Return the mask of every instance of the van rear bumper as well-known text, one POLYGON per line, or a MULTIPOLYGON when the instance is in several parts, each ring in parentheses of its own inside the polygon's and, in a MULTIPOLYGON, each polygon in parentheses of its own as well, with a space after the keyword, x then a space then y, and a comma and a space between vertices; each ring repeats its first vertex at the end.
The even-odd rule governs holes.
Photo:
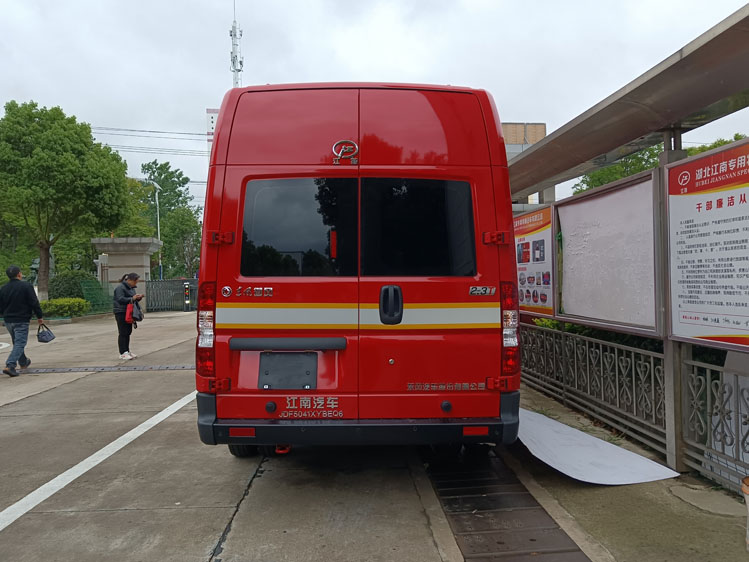
POLYGON ((485 442, 511 444, 517 439, 519 423, 519 391, 502 393, 500 405, 500 418, 345 420, 314 420, 216 419, 216 395, 204 393, 197 393, 198 428, 201 441, 206 444, 245 444, 268 445, 284 444, 297 445, 397 445, 430 444, 463 442, 468 443, 481 443, 485 442), (230 428, 240 433, 244 430, 253 430, 254 436, 230 436, 230 428))

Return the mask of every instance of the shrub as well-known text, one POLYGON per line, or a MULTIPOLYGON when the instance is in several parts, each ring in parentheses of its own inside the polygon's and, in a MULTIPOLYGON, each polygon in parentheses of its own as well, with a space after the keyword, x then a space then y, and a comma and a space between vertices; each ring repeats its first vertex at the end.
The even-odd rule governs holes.
POLYGON ((534 324, 541 327, 552 329, 596 339, 635 348, 658 353, 663 353, 663 343, 661 339, 621 333, 575 324, 557 321, 551 319, 540 318, 532 320, 534 324))
POLYGON ((83 299, 84 295, 81 286, 81 282, 85 280, 90 280, 98 282, 95 276, 88 272, 79 270, 62 272, 50 280, 48 290, 50 300, 72 298, 83 299))
POLYGON ((43 301, 40 303, 44 317, 70 317, 81 316, 87 313, 91 307, 90 303, 80 298, 60 298, 43 301))

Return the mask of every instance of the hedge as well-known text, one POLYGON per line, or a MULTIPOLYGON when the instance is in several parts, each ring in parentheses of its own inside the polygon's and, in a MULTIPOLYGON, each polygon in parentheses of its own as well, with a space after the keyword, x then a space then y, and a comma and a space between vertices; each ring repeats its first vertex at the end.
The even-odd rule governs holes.
POLYGON ((81 281, 91 281, 98 282, 95 276, 88 272, 79 270, 69 271, 61 273, 50 279, 49 283, 48 292, 50 300, 72 298, 83 299, 84 295, 81 286, 81 281))
POLYGON ((43 313, 45 317, 70 317, 81 316, 85 314, 89 311, 91 304, 86 300, 79 298, 59 298, 40 302, 43 313))

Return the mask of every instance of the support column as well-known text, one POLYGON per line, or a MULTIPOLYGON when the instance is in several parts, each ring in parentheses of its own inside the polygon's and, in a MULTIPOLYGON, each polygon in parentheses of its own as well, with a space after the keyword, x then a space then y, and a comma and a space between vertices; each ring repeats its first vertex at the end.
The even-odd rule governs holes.
POLYGON ((153 238, 95 238, 90 241, 101 254, 107 254, 108 278, 109 283, 115 284, 119 283, 122 276, 127 273, 136 272, 144 282, 151 279, 150 258, 163 244, 160 240, 153 238))
POLYGON ((685 445, 683 439, 683 417, 685 397, 683 392, 684 362, 691 353, 691 345, 664 339, 664 386, 666 445, 667 465, 678 472, 687 472, 689 469, 684 462, 685 445))
POLYGON ((685 472, 689 470, 685 463, 685 449, 683 428, 684 420, 684 412, 688 409, 684 382, 685 374, 684 361, 692 356, 692 345, 671 340, 667 327, 670 323, 671 313, 671 303, 668 299, 670 282, 669 251, 668 243, 669 235, 669 218, 666 211, 667 201, 665 170, 667 164, 686 158, 686 151, 681 150, 681 134, 678 127, 664 132, 664 151, 659 155, 658 186, 658 208, 657 212, 659 227, 657 236, 658 246, 656 253, 658 261, 659 294, 656 299, 659 303, 659 330, 663 336, 664 354, 664 389, 667 466, 679 472, 685 472))
POLYGON ((555 190, 556 186, 554 186, 545 189, 541 192, 539 192, 539 204, 548 204, 553 203, 556 199, 556 195, 555 190))
MULTIPOLYGON (((116 286, 125 274, 133 272, 138 274, 142 283, 138 292, 145 293, 145 282, 151 280, 150 256, 160 249, 163 243, 155 238, 95 238, 90 241, 100 253, 100 265, 102 261, 102 256, 107 256, 101 266, 102 282, 103 286, 116 286)), ((141 302, 141 306, 146 310, 147 300, 141 302)))

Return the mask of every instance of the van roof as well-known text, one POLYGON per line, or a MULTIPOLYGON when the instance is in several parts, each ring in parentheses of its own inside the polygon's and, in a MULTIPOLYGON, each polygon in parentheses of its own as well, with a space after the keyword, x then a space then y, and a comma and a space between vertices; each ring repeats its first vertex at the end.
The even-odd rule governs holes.
POLYGON ((229 91, 227 95, 233 92, 243 93, 249 91, 264 91, 283 90, 306 89, 337 89, 341 88, 350 89, 415 89, 445 91, 470 92, 482 91, 484 90, 462 86, 423 84, 393 83, 385 82, 381 83, 375 82, 329 82, 327 83, 301 83, 279 84, 270 84, 235 88, 229 91))
POLYGON ((224 97, 215 130, 210 160, 210 166, 227 163, 230 132, 240 98, 243 94, 257 92, 274 92, 317 89, 328 90, 358 89, 363 90, 422 90, 437 92, 447 92, 476 95, 483 112, 482 126, 486 131, 492 163, 496 165, 507 166, 500 120, 492 96, 485 90, 461 86, 380 82, 311 82, 313 83, 269 84, 235 88, 228 90, 224 97), (486 118, 493 114, 494 119, 486 118))

